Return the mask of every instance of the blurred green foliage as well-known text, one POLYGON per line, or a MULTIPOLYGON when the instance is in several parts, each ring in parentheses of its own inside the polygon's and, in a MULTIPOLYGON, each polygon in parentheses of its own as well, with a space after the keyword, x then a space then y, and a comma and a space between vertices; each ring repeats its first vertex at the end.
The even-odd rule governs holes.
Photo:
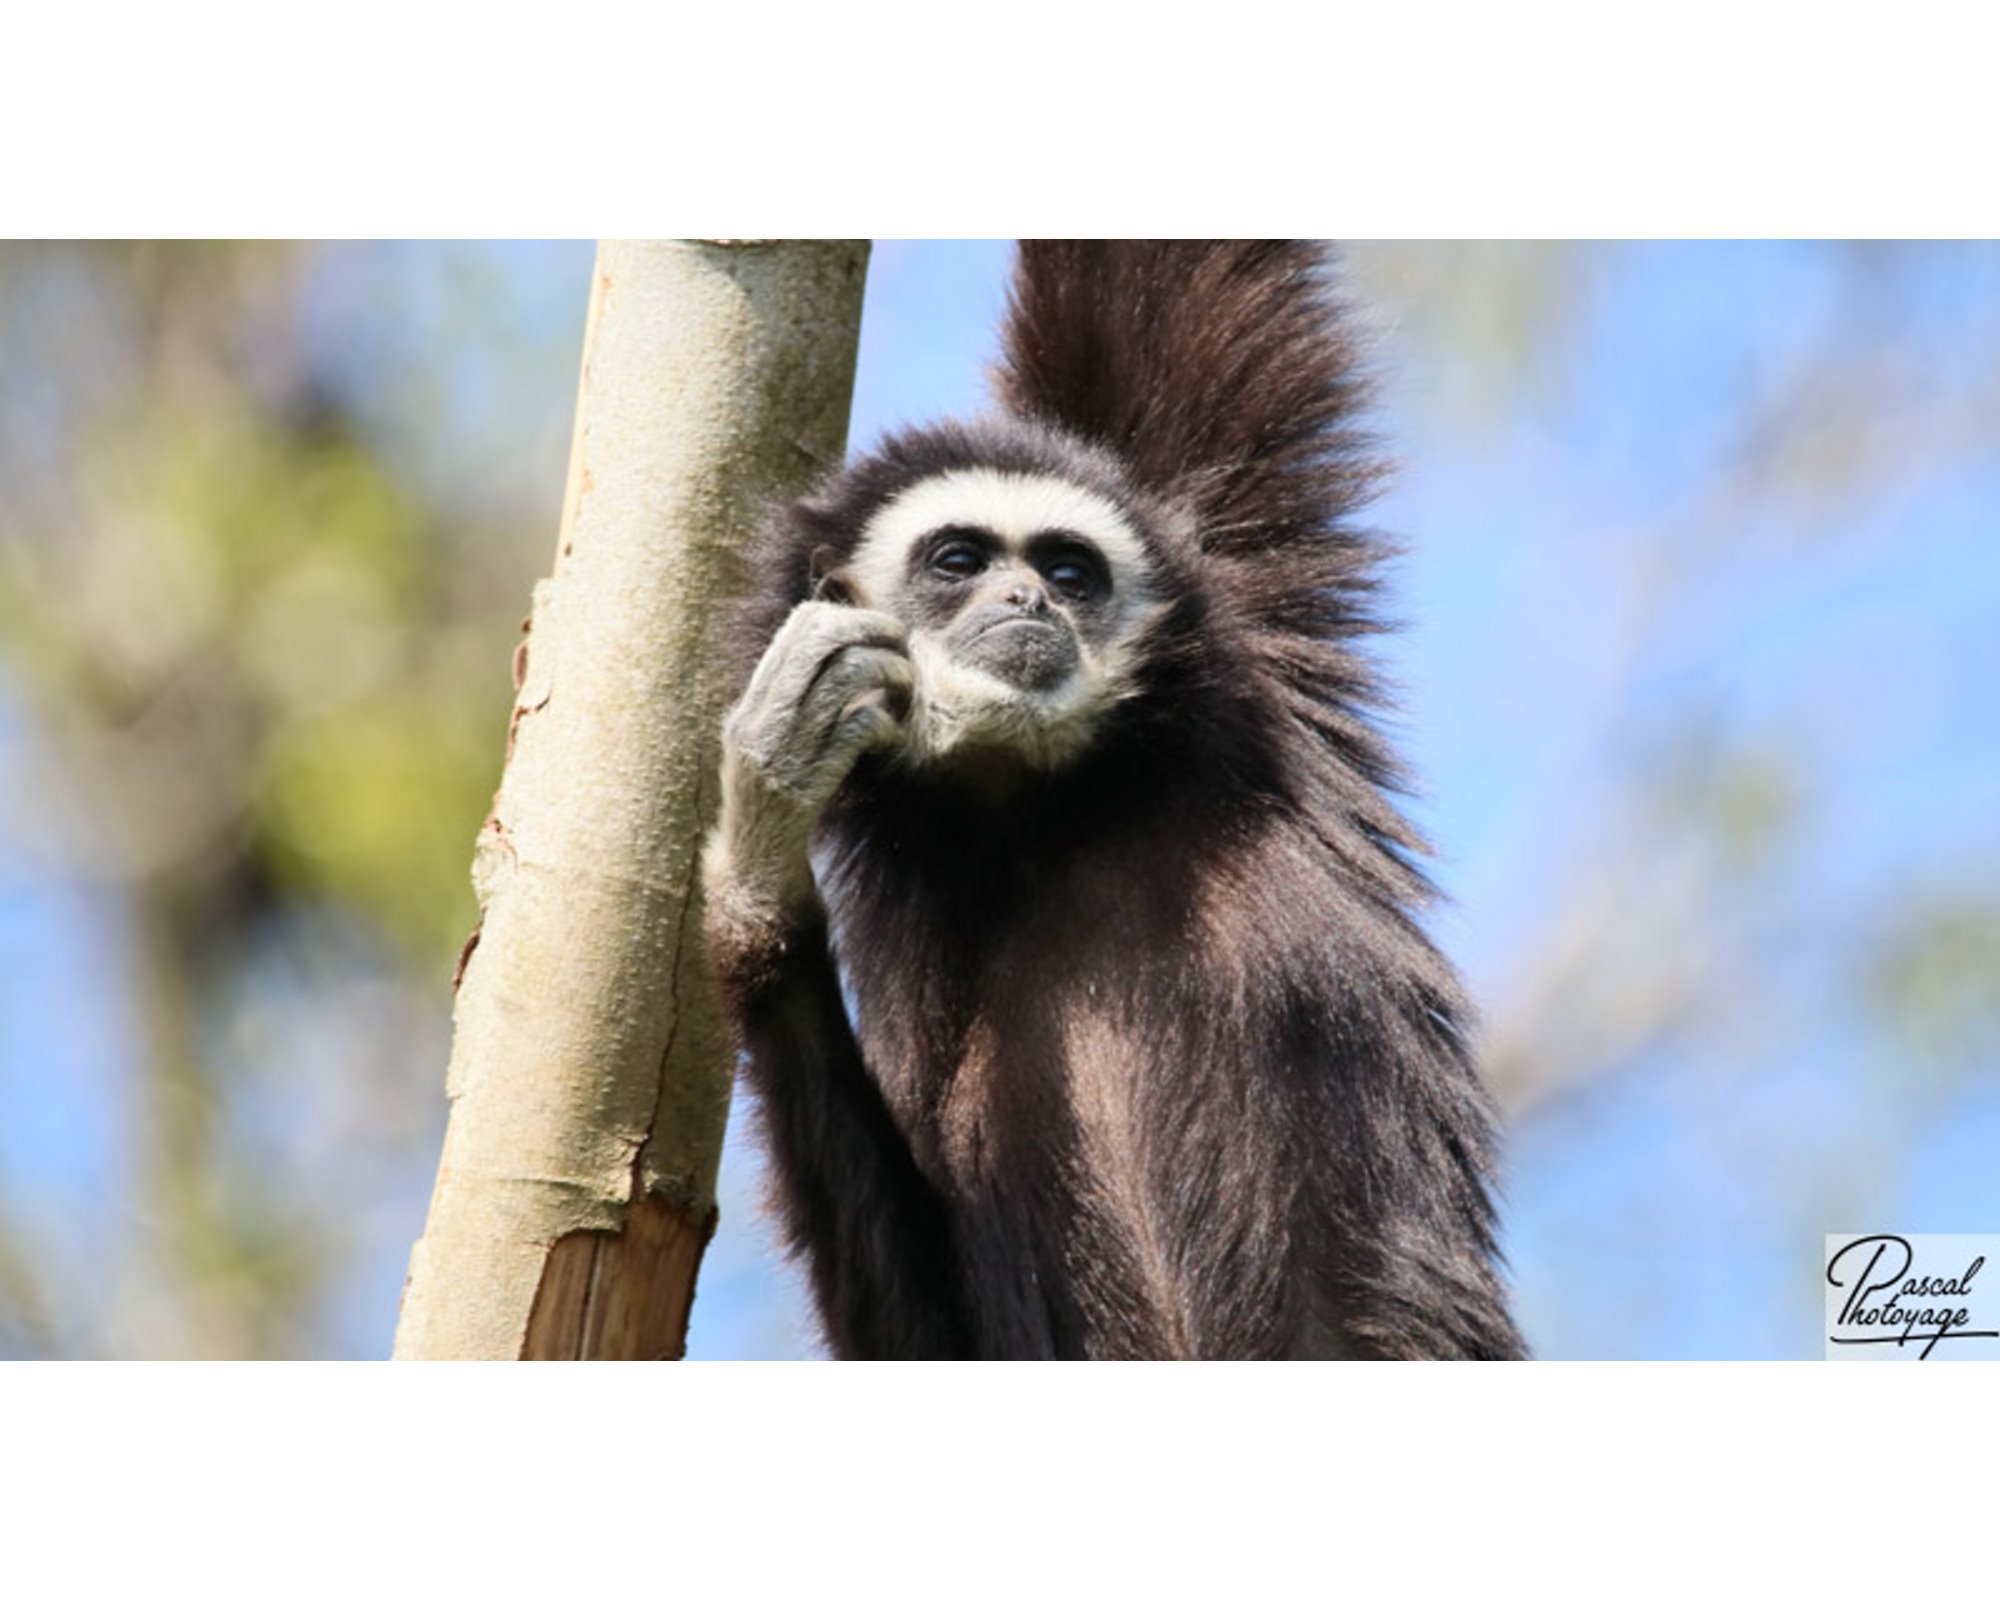
MULTIPOLYGON (((2000 910, 1988 899, 1963 896, 1924 901, 1909 907, 1881 941, 1866 972, 1868 998, 1914 1059, 1952 1076, 2000 1063, 2000 910)), ((2000 880, 2000 868, 1981 874, 1988 881, 2000 880)))
MULTIPOLYGON (((288 949, 295 967, 347 970, 375 1004, 402 988, 444 1002, 453 958, 474 922, 469 850, 497 782, 511 688, 508 664, 530 584, 551 545, 563 426, 581 328, 583 275, 570 334, 540 339, 539 493, 457 495, 412 468, 427 457, 374 406, 382 391, 429 395, 447 432, 449 347, 392 337, 407 307, 346 299, 329 336, 316 278, 331 258, 385 270, 357 246, 7 246, 0 271, 0 669, 37 728, 35 781, 9 805, 32 845, 127 907, 132 970, 106 979, 148 996, 124 1169, 132 1194, 97 1198, 128 1217, 70 1325, 31 1310, 26 1284, 65 1273, 0 1194, 0 1344, 58 1337, 78 1349, 294 1355, 312 1349, 307 1313, 364 1239, 282 1159, 284 1141, 311 1138, 274 1120, 275 1151, 231 1136, 227 1123, 275 1085, 307 1102, 322 1092, 302 1075, 329 1069, 300 1038, 278 1039, 279 1061, 247 1062, 228 1045, 250 967, 288 949), (374 340, 374 366, 358 375, 343 364, 352 346, 374 340)), ((363 1119, 405 1131, 415 1171, 436 1128, 440 1061, 423 1059, 401 1081, 347 1065, 393 1101, 363 1119)), ((492 283, 478 254, 464 251, 433 290, 465 338, 490 336, 501 308, 476 308, 492 283)), ((382 1041, 359 1025, 331 1064, 382 1041)), ((485 443, 493 456, 520 455, 520 437, 485 443)), ((304 1008, 290 1026, 323 1030, 328 1019, 304 1008)), ((491 415, 518 421, 519 401, 491 415)))

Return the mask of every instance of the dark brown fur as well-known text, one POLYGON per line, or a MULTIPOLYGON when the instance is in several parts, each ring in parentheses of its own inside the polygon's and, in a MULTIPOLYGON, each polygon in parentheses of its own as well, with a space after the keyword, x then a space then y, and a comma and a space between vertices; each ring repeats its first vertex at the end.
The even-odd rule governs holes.
POLYGON ((826 914, 798 926, 715 929, 715 953, 760 1104, 787 1233, 807 1261, 832 1349, 848 1356, 1520 1356, 1494 1261, 1490 1109, 1466 1050, 1467 1007, 1453 973, 1413 920, 1430 891, 1408 855, 1422 846, 1391 801, 1397 768, 1370 716, 1381 696, 1357 637, 1370 633, 1378 544, 1352 523, 1380 476, 1355 423, 1364 383, 1317 248, 1294 242, 1194 244, 1024 244, 998 378, 1005 416, 902 433, 773 522, 733 644, 740 683, 819 570, 846 559, 871 512, 922 477, 965 464, 1069 474, 1126 506, 1158 563, 1170 610, 1145 661, 1141 693, 1112 712, 1084 755, 1051 774, 1018 774, 995 787, 866 756, 822 817, 815 847, 826 914))

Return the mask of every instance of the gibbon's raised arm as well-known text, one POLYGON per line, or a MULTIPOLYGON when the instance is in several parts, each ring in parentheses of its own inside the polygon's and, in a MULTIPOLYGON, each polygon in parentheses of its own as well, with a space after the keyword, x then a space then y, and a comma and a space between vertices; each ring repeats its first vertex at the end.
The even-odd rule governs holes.
POLYGON ((733 636, 742 695, 725 729, 724 812, 705 859, 711 939, 758 1096, 790 1238, 807 1259, 831 1345, 839 1355, 1512 1357, 1522 1354, 1498 1272, 1491 1199, 1492 1115, 1467 1050, 1468 1005, 1416 918, 1431 892, 1412 859, 1423 845, 1393 804, 1398 768, 1372 716, 1382 694, 1356 638, 1373 631, 1378 542, 1354 520, 1380 474, 1358 425, 1361 369, 1317 246, 1281 242, 1024 244, 1004 330, 998 416, 901 432, 772 520, 752 558, 756 582, 733 636))

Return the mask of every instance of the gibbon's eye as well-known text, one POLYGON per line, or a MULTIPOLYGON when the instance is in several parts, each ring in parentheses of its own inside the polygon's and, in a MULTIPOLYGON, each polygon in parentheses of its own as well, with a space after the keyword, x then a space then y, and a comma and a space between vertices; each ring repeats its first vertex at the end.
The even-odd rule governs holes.
POLYGON ((1073 547, 1059 547, 1044 555, 1037 563, 1043 577, 1056 592, 1067 600, 1081 602, 1097 598, 1109 585, 1101 563, 1088 554, 1073 547))
POLYGON ((975 546, 960 541, 943 545, 932 557, 929 564, 932 571, 954 580, 972 577, 983 571, 987 563, 985 554, 975 546))
POLYGON ((1092 575, 1082 563, 1066 559, 1051 563, 1045 570, 1044 575, 1052 586, 1066 597, 1073 599, 1084 599, 1092 589, 1092 575))

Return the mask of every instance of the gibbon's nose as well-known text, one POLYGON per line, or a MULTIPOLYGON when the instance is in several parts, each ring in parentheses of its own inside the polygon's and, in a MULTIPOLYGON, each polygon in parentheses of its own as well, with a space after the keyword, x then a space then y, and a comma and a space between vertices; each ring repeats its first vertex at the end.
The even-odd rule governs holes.
POLYGON ((1021 575, 1009 583, 1004 596, 1005 603, 1031 615, 1041 614, 1048 609, 1048 599, 1045 589, 1038 579, 1021 575))

